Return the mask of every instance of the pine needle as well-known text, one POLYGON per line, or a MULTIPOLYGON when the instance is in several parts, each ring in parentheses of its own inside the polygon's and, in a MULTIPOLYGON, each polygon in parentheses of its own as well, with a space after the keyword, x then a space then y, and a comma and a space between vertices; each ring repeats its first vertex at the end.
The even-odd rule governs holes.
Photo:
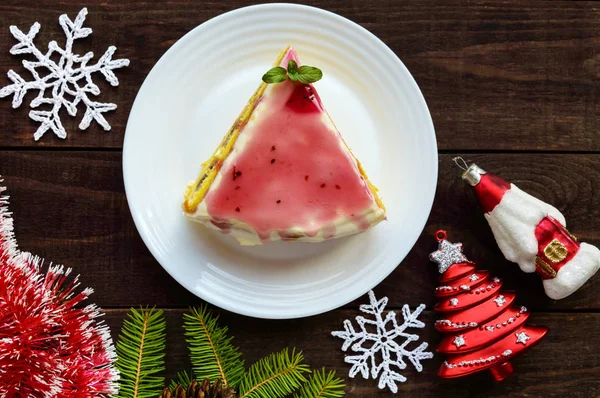
POLYGON ((158 375, 165 369, 164 359, 166 335, 165 337, 166 322, 163 315, 163 311, 145 308, 138 310, 132 308, 122 327, 116 347, 117 355, 116 366, 120 373, 120 387, 118 397, 123 398, 154 398, 161 394, 164 384, 164 377, 158 375))
POLYGON ((170 385, 169 383, 169 388, 172 392, 178 385, 181 385, 187 388, 195 378, 195 377, 192 371, 179 371, 176 376, 175 379, 171 380, 170 385))
POLYGON ((228 327, 218 327, 218 316, 213 315, 206 306, 202 306, 184 314, 184 328, 194 374, 199 381, 208 377, 213 384, 218 378, 222 380, 225 386, 237 388, 244 375, 245 370, 243 361, 238 348, 232 345, 232 337, 227 337, 228 327))
POLYGON ((335 371, 326 372, 325 368, 323 368, 319 371, 315 371, 309 379, 307 383, 304 384, 300 390, 293 398, 338 398, 344 396, 345 383, 341 378, 337 378, 335 371))
POLYGON ((294 349, 290 355, 289 350, 285 349, 278 353, 274 353, 258 361, 249 368, 240 385, 239 390, 239 398, 280 398, 285 397, 298 389, 303 383, 307 381, 303 374, 310 372, 308 365, 302 363, 303 359, 302 353, 296 353, 294 349))

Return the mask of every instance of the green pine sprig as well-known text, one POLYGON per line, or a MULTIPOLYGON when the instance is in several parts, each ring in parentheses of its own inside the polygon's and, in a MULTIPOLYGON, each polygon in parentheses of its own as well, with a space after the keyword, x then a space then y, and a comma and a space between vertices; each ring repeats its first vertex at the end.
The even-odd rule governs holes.
POLYGON ((146 308, 138 310, 132 308, 122 327, 116 346, 117 357, 116 366, 120 373, 120 385, 118 397, 123 398, 154 398, 160 394, 164 385, 164 377, 159 375, 165 368, 164 358, 165 354, 165 337, 166 322, 163 315, 163 311, 146 308))
POLYGON ((340 378, 336 377, 336 372, 334 371, 326 372, 325 368, 323 368, 319 371, 314 371, 310 378, 294 396, 294 398, 339 398, 344 396, 345 382, 340 378))
POLYGON ((177 373, 175 378, 171 380, 170 385, 169 383, 169 388, 172 392, 178 385, 186 386, 186 387, 190 385, 192 381, 196 379, 192 371, 181 371, 177 373))
POLYGON ((318 68, 312 66, 304 65, 298 67, 297 62, 289 59, 287 69, 283 67, 279 66, 272 68, 263 75, 262 80, 268 84, 285 82, 288 78, 293 82, 298 81, 303 84, 310 84, 320 80, 323 75, 322 71, 318 68))
MULTIPOLYGON (((226 380, 228 386, 237 388, 239 398, 283 398, 295 393, 294 398, 343 398, 345 385, 342 379, 337 378, 334 371, 328 372, 324 369, 317 371, 307 380, 306 376, 311 372, 309 366, 304 363, 302 353, 285 349, 278 353, 274 353, 256 362, 246 372, 240 351, 232 344, 232 337, 227 336, 228 328, 218 326, 218 317, 212 314, 205 305, 184 314, 184 327, 192 364, 194 368, 192 372, 180 372, 170 385, 171 391, 178 384, 188 386, 193 379, 202 380, 208 377, 214 383, 217 379, 226 380)), ((148 398, 160 396, 164 385, 164 377, 159 375, 165 368, 165 335, 166 323, 162 311, 148 308, 137 310, 132 308, 122 327, 116 347, 118 357, 116 365, 121 375, 119 398, 148 398)))
POLYGON ((244 377, 239 387, 238 392, 240 398, 278 398, 285 397, 300 388, 307 380, 304 375, 310 372, 309 366, 303 363, 303 356, 301 352, 297 353, 293 349, 291 354, 287 348, 280 352, 271 354, 252 365, 244 377))
POLYGON ((224 385, 236 388, 242 379, 245 371, 244 362, 237 347, 233 346, 231 337, 227 336, 228 328, 218 326, 218 316, 213 315, 205 305, 184 314, 184 328, 194 374, 199 381, 208 378, 213 382, 220 378, 224 385))

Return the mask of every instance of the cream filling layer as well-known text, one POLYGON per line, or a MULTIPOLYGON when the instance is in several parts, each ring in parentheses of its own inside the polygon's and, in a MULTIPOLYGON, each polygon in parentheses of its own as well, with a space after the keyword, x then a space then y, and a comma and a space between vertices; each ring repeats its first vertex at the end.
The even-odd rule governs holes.
MULTIPOLYGON (((295 235, 300 236, 293 241, 318 243, 330 239, 343 237, 360 233, 365 231, 360 229, 356 222, 346 217, 339 217, 331 223, 335 229, 333 236, 329 237, 324 237, 325 229, 319 230, 317 234, 313 236, 309 236, 305 235, 306 231, 301 227, 292 227, 284 231, 284 237, 277 231, 271 231, 269 241, 277 241, 286 239, 289 235, 295 235)), ((224 221, 230 226, 228 233, 232 236, 237 239, 240 244, 246 246, 260 245, 263 243, 258 234, 251 226, 244 222, 236 219, 229 219, 224 221)), ((204 199, 198 206, 196 212, 192 214, 186 214, 187 217, 196 222, 203 224, 212 229, 223 232, 223 230, 212 223, 213 220, 208 211, 204 199)), ((368 224, 370 228, 376 225, 385 219, 385 212, 374 203, 370 207, 364 210, 360 215, 363 220, 368 224)))

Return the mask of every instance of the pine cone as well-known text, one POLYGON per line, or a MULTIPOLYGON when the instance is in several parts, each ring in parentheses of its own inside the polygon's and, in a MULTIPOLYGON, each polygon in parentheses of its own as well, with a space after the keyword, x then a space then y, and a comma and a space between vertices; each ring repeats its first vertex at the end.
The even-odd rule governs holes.
POLYGON ((236 398, 237 396, 235 390, 229 387, 223 387, 221 380, 217 380, 211 387, 210 381, 207 377, 201 384, 194 380, 189 384, 187 388, 180 384, 172 391, 167 387, 165 388, 159 398, 236 398))

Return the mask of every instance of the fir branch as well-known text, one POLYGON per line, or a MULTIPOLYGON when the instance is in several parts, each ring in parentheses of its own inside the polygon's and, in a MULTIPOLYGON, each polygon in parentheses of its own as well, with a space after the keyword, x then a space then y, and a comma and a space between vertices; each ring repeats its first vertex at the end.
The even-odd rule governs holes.
POLYGON ((205 305, 195 309, 191 309, 191 313, 184 313, 184 328, 194 374, 199 381, 209 377, 211 384, 220 378, 225 386, 237 388, 244 375, 245 370, 243 361, 238 348, 232 345, 232 337, 227 336, 228 328, 218 326, 218 316, 213 315, 205 305))
POLYGON ((338 398, 344 396, 345 383, 341 378, 337 378, 335 371, 326 372, 325 368, 323 368, 319 371, 315 371, 306 383, 302 387, 299 392, 293 398, 338 398))
POLYGON ((302 353, 296 353, 294 349, 290 354, 287 348, 278 353, 274 353, 258 361, 249 368, 240 385, 239 390, 239 398, 278 398, 285 397, 298 389, 303 383, 307 381, 303 374, 311 372, 308 365, 302 363, 303 359, 302 353))
POLYGON ((155 397, 161 394, 164 384, 164 377, 158 375, 165 369, 164 359, 166 335, 165 337, 166 322, 163 315, 163 311, 148 308, 137 310, 132 308, 122 327, 116 347, 117 355, 116 366, 120 373, 120 386, 118 398, 136 398, 155 397))
POLYGON ((171 392, 179 385, 181 385, 187 387, 196 378, 192 371, 179 371, 176 376, 175 379, 172 379, 169 385, 169 390, 170 388, 171 392))

